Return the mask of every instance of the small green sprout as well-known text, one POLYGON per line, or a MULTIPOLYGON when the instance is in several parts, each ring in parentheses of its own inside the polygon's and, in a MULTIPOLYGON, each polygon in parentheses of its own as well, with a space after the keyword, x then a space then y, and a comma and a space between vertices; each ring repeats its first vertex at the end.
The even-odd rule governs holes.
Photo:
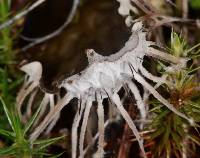
MULTIPOLYGON (((197 76, 194 72, 197 70, 193 63, 189 66, 181 69, 177 71, 169 72, 165 72, 165 75, 167 75, 167 84, 162 87, 168 97, 168 101, 178 110, 185 114, 189 117, 193 118, 194 122, 196 123, 194 127, 189 123, 185 120, 181 118, 174 113, 167 109, 163 104, 158 101, 153 100, 150 104, 154 107, 149 111, 152 117, 152 121, 147 128, 155 130, 151 135, 150 133, 150 139, 147 141, 154 144, 150 149, 152 154, 152 158, 163 157, 169 158, 173 157, 178 158, 184 155, 192 154, 192 151, 195 151, 195 146, 200 144, 200 140, 196 134, 198 133, 197 125, 200 121, 200 91, 199 87, 200 85, 198 81, 197 76), (197 132, 194 132, 196 130, 197 132)), ((199 46, 194 46, 193 48, 187 49, 185 41, 177 34, 174 32, 172 32, 171 37, 171 54, 172 54, 178 57, 186 57, 190 59, 192 57, 188 57, 194 49, 199 46)), ((194 63, 194 60, 190 61, 194 63)), ((166 65, 162 65, 163 68, 166 65)))
POLYGON ((11 128, 11 131, 0 129, 0 135, 2 135, 9 139, 12 144, 11 146, 3 148, 0 149, 0 156, 14 156, 18 158, 30 158, 34 156, 43 157, 41 156, 50 157, 53 155, 45 153, 45 149, 52 144, 63 138, 65 136, 60 137, 42 140, 30 141, 28 137, 28 133, 32 126, 40 111, 41 107, 39 107, 35 113, 26 125, 23 125, 20 119, 16 110, 10 109, 6 106, 2 98, 0 98, 3 108, 6 114, 7 119, 11 128))

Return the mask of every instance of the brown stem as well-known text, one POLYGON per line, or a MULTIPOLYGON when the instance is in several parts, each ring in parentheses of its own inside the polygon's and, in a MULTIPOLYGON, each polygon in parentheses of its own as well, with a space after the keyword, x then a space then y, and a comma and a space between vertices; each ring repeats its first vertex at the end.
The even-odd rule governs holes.
POLYGON ((122 142, 119 149, 118 158, 127 158, 129 153, 130 148, 132 143, 128 140, 128 136, 129 136, 131 131, 130 130, 129 126, 126 124, 124 128, 124 130, 122 138, 122 142))
MULTIPOLYGON (((126 123, 124 127, 123 135, 122 136, 121 143, 119 149, 118 158, 127 158, 129 154, 129 153, 132 143, 130 140, 130 136, 132 132, 130 128, 127 123, 126 123)), ((134 117, 135 114, 135 110, 133 105, 131 103, 128 108, 128 111, 129 115, 134 117)))
MULTIPOLYGON (((188 17, 188 0, 182 0, 182 17, 185 19, 189 18, 188 17)), ((183 34, 185 39, 187 40, 188 32, 187 26, 186 28, 184 25, 183 30, 183 34)))

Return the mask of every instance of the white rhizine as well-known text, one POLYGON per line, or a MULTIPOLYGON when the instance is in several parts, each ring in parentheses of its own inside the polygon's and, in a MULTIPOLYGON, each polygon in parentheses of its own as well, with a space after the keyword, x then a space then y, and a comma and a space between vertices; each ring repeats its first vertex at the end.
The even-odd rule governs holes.
POLYGON ((102 156, 103 158, 104 151, 103 146, 104 148, 104 111, 102 103, 103 99, 102 101, 101 93, 98 93, 97 96, 98 110, 97 108, 98 120, 98 126, 99 136, 99 140, 98 149, 96 153, 97 157, 101 158, 102 156))
POLYGON ((50 110, 48 114, 40 124, 40 125, 36 127, 34 131, 30 136, 29 140, 32 142, 32 141, 36 140, 43 130, 45 130, 48 125, 56 118, 57 118, 58 112, 59 114, 61 110, 62 110, 65 105, 69 105, 67 104, 76 96, 74 96, 70 94, 66 94, 63 98, 60 99, 54 107, 54 108, 50 110))
POLYGON ((84 141, 87 125, 89 115, 92 105, 92 101, 91 99, 87 99, 85 106, 86 106, 85 109, 83 116, 83 120, 81 128, 79 144, 79 149, 80 153, 79 158, 83 158, 84 156, 84 141))
POLYGON ((136 102, 136 104, 140 112, 141 117, 144 121, 146 119, 146 115, 147 115, 144 102, 143 101, 139 91, 136 85, 131 81, 129 81, 128 84, 128 86, 133 94, 135 98, 136 102))
POLYGON ((36 95, 38 91, 38 89, 36 90, 33 92, 32 92, 28 101, 28 102, 25 114, 23 115, 27 118, 30 118, 32 115, 32 109, 33 103, 35 99, 36 95))
POLYGON ((142 140, 136 127, 131 118, 127 112, 124 108, 117 93, 116 93, 112 95, 111 98, 112 100, 116 105, 121 114, 126 121, 129 126, 133 132, 139 144, 139 145, 144 157, 146 158, 146 156, 143 144, 143 140, 142 140))
POLYGON ((132 6, 130 0, 116 0, 120 3, 120 7, 118 9, 119 14, 125 16, 129 15, 131 10, 132 12, 133 10, 133 12, 138 14, 138 10, 134 7, 132 6))
POLYGON ((73 137, 72 142, 72 158, 76 158, 77 150, 77 145, 78 139, 77 132, 81 118, 81 117, 83 113, 83 111, 85 107, 85 101, 87 100, 79 100, 77 112, 74 119, 72 126, 72 139, 73 137))
POLYGON ((25 99, 29 94, 33 92, 33 90, 39 86, 39 82, 42 76, 42 65, 38 62, 34 62, 27 64, 21 67, 20 70, 26 73, 26 76, 25 81, 22 87, 18 93, 18 95, 16 99, 17 103, 17 109, 20 117, 22 118, 21 109, 23 103, 25 99))

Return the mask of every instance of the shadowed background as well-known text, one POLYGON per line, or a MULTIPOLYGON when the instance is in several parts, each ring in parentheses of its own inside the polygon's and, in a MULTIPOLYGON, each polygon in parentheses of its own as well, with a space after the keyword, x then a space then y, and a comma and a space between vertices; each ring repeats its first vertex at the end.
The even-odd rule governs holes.
MULTIPOLYGON (((117 12, 119 4, 114 0, 83 0, 76 14, 72 23, 58 36, 38 46, 36 46, 23 53, 23 56, 27 59, 32 61, 37 60, 41 61, 43 65, 44 69, 44 74, 43 78, 46 89, 53 89, 52 82, 59 80, 63 78, 81 71, 88 65, 85 50, 92 48, 97 52, 104 55, 108 55, 113 53, 119 50, 123 46, 125 42, 128 38, 130 33, 128 29, 125 25, 123 17, 119 16, 117 12)), ((50 33, 60 26, 64 22, 72 4, 72 0, 68 1, 61 1, 49 0, 28 15, 22 35, 29 37, 40 37, 50 33)), ((26 42, 21 42, 23 47, 26 42)))

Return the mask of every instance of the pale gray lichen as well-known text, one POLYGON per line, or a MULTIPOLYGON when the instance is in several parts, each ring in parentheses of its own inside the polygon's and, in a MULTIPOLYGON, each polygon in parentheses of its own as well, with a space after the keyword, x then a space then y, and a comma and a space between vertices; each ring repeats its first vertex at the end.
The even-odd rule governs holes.
MULTIPOLYGON (((150 56, 173 63, 176 65, 169 66, 166 71, 172 71, 184 67, 187 61, 186 59, 178 58, 155 49, 151 47, 154 43, 146 40, 146 34, 142 29, 142 22, 137 22, 132 27, 132 34, 122 49, 114 54, 109 56, 103 56, 90 49, 86 50, 89 64, 87 68, 80 73, 67 78, 59 86, 59 88, 64 88, 67 92, 63 98, 58 99, 57 103, 54 103, 54 94, 50 94, 45 92, 44 97, 41 103, 42 107, 39 118, 43 115, 49 104, 50 110, 48 114, 41 123, 33 132, 30 137, 30 141, 34 141, 38 137, 43 130, 47 128, 47 133, 52 129, 59 117, 60 112, 64 106, 68 104, 73 98, 78 98, 79 101, 78 108, 72 127, 72 158, 77 158, 78 132, 77 130, 79 126, 81 118, 83 117, 79 139, 79 156, 80 158, 84 157, 84 139, 90 110, 93 102, 97 100, 98 106, 97 112, 98 116, 99 142, 97 151, 94 157, 103 157, 104 152, 103 148, 104 144, 104 111, 102 103, 105 98, 110 98, 117 108, 135 135, 144 156, 146 157, 143 145, 143 141, 140 136, 138 131, 131 118, 123 106, 122 102, 117 94, 120 89, 128 87, 135 97, 136 103, 141 115, 141 119, 145 120, 147 115, 147 109, 144 102, 148 97, 151 94, 172 111, 181 117, 186 119, 192 123, 192 119, 188 119, 185 115, 176 110, 171 104, 156 91, 156 88, 165 83, 167 84, 165 76, 158 77, 153 75, 143 67, 143 62, 144 56, 150 56), (138 89, 138 88, 132 80, 133 79, 142 85, 146 93, 142 98, 138 89), (155 83, 154 88, 144 79, 147 78, 155 83)), ((42 65, 38 62, 33 62, 22 67, 21 70, 25 72, 29 78, 29 79, 25 81, 24 85, 19 93, 17 100, 19 113, 21 114, 21 106, 27 96, 31 94, 29 101, 28 112, 29 113, 33 98, 37 92, 33 90, 40 87, 40 81, 42 73, 42 65)), ((118 11, 121 15, 126 16, 126 22, 127 26, 131 26, 134 21, 130 15, 130 11, 137 13, 137 9, 131 5, 131 0, 117 0, 120 4, 118 11)), ((141 128, 144 126, 141 123, 141 128)))
MULTIPOLYGON (((109 98, 115 105, 135 135, 143 154, 146 158, 142 138, 141 138, 137 129, 127 111, 125 110, 118 94, 120 89, 126 86, 133 94, 142 119, 145 120, 147 115, 147 109, 136 85, 132 80, 134 79, 143 86, 145 90, 146 90, 172 111, 181 117, 190 121, 192 121, 183 114, 176 110, 172 104, 171 104, 157 92, 155 88, 146 81, 145 78, 149 79, 159 85, 166 83, 165 77, 158 77, 153 75, 143 67, 143 60, 145 56, 151 56, 159 59, 164 60, 183 66, 187 60, 178 58, 157 50, 151 47, 154 43, 146 40, 146 33, 142 29, 142 23, 140 22, 133 25, 132 30, 132 34, 122 49, 116 53, 109 56, 102 56, 91 49, 87 49, 87 53, 89 64, 85 70, 62 81, 58 88, 62 88, 66 89, 66 93, 64 97, 58 99, 57 103, 53 103, 52 97, 54 96, 44 92, 45 94, 42 103, 46 107, 49 102, 51 107, 49 112, 44 119, 35 129, 31 135, 29 140, 34 141, 44 130, 48 127, 48 132, 56 122, 63 107, 67 105, 73 98, 78 98, 79 102, 78 109, 72 127, 72 158, 77 158, 78 132, 77 130, 79 126, 82 115, 83 117, 79 140, 79 156, 80 158, 84 157, 84 139, 90 110, 93 102, 97 100, 98 106, 98 117, 99 141, 97 153, 98 157, 103 157, 104 149, 103 151, 104 141, 104 112, 102 104, 104 99, 109 98)), ((18 95, 18 111, 21 111, 21 106, 24 100, 36 87, 40 87, 40 80, 42 72, 42 65, 38 62, 34 62, 23 66, 21 70, 27 74, 29 78, 25 83, 18 95)), ((177 65, 176 68, 180 68, 177 65)))

